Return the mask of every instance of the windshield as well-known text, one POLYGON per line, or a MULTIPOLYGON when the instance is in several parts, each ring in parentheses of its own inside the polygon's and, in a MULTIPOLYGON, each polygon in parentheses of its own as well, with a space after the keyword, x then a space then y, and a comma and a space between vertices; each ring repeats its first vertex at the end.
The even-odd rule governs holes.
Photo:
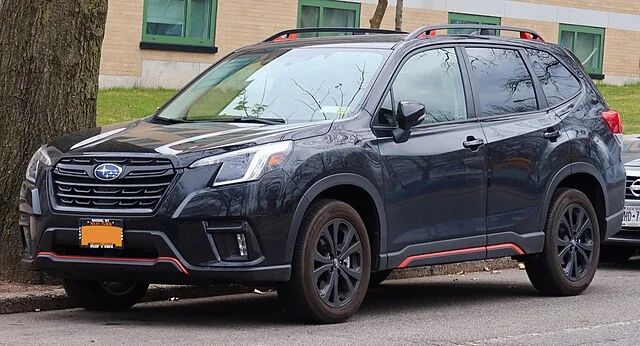
POLYGON ((219 64, 202 76, 162 110, 157 116, 163 119, 178 121, 229 121, 240 118, 253 119, 276 119, 285 123, 306 122, 348 117, 361 100, 380 66, 390 52, 382 50, 350 50, 330 48, 298 48, 296 49, 280 49, 266 52, 248 53, 232 56, 219 64))

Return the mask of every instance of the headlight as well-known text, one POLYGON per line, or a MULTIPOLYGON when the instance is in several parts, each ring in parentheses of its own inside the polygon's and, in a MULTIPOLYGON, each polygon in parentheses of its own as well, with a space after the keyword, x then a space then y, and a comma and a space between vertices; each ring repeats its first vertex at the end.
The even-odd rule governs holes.
POLYGON ((32 183, 36 183, 36 178, 41 166, 41 165, 50 166, 51 164, 51 160, 45 150, 45 146, 41 146, 32 157, 28 165, 26 173, 26 179, 32 183))
POLYGON ((193 163, 190 168, 216 164, 222 164, 218 172, 214 181, 213 186, 220 186, 243 182, 253 181, 258 179, 266 173, 280 168, 283 166, 286 159, 291 151, 292 145, 292 141, 284 141, 265 145, 261 145, 201 159, 193 163))

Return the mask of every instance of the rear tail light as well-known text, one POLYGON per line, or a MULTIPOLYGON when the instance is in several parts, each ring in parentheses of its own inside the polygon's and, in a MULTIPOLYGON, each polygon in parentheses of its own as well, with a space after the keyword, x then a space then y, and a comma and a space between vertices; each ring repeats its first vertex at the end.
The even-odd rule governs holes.
POLYGON ((613 134, 622 134, 622 124, 619 113, 617 111, 609 110, 602 113, 602 116, 606 123, 609 128, 613 134))
POLYGON ((622 128, 622 124, 619 113, 613 110, 607 110, 602 113, 602 117, 610 130, 614 135, 619 145, 622 147, 623 143, 622 128))

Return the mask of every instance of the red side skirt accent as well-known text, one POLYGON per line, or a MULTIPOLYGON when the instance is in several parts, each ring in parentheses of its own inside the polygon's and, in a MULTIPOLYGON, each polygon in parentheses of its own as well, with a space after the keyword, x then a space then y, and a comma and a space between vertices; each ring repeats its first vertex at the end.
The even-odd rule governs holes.
POLYGON ((487 251, 506 249, 512 249, 520 255, 524 255, 526 253, 516 245, 512 243, 501 244, 495 245, 470 248, 430 253, 410 256, 405 259, 401 263, 397 268, 404 268, 411 262, 415 260, 437 257, 478 252, 487 251))
POLYGON ((102 257, 80 256, 59 255, 52 252, 39 252, 36 257, 43 256, 47 256, 60 259, 90 260, 95 261, 104 261, 127 262, 156 263, 162 261, 167 261, 172 262, 178 266, 178 267, 185 275, 189 275, 188 270, 184 267, 182 263, 175 258, 171 257, 159 257, 154 259, 134 258, 118 258, 102 257))

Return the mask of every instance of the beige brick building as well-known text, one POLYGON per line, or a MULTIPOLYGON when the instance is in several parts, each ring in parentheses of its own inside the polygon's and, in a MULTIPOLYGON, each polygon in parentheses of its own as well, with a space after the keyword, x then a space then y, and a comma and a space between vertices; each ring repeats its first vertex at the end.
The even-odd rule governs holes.
MULTIPOLYGON (((289 28, 315 26, 367 26, 376 6, 377 0, 270 0, 109 0, 109 9, 101 64, 100 87, 155 87, 178 88, 211 64, 237 48, 263 39, 278 31, 289 28)), ((405 0, 404 30, 408 31, 423 25, 450 23, 480 23, 527 27, 539 32, 546 41, 562 44, 574 51, 595 79, 603 79, 605 83, 618 84, 640 81, 640 1, 610 0, 405 0)), ((393 28, 395 1, 391 0, 383 22, 383 28, 393 28)))

